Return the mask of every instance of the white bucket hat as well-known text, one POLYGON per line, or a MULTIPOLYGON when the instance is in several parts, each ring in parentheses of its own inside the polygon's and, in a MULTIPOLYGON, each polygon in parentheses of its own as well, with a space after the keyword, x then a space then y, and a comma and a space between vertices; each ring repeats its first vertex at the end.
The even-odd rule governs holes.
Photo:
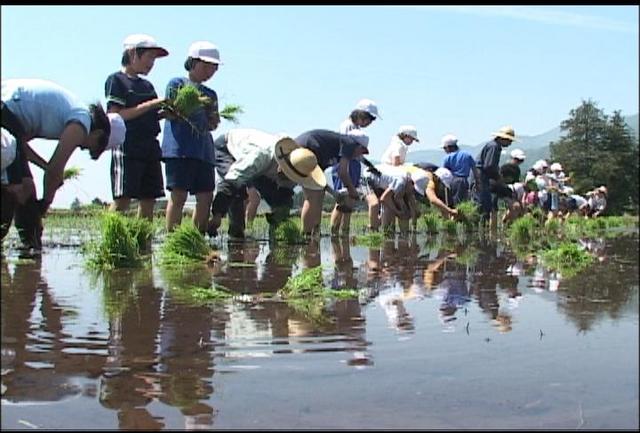
POLYGON ((299 184, 304 188, 312 190, 321 190, 325 188, 326 184, 326 178, 323 171, 318 164, 317 159, 314 153, 308 149, 300 146, 291 137, 283 137, 275 143, 275 152, 276 160, 280 168, 285 175, 294 182, 299 184))
POLYGON ((398 131, 398 134, 404 134, 410 136, 417 142, 421 141, 418 138, 417 132, 417 128, 415 126, 411 125, 401 125, 398 131))
POLYGON ((450 170, 444 167, 441 167, 436 170, 435 170, 434 174, 440 179, 447 188, 450 188, 453 178, 453 176, 450 170))
POLYGON ((220 59, 220 55, 219 50, 217 46, 207 41, 197 41, 192 43, 188 51, 188 56, 192 58, 201 60, 208 63, 223 64, 220 59))
POLYGON ((107 146, 106 146, 105 150, 114 150, 120 148, 124 142, 126 134, 126 126, 124 121, 122 117, 117 113, 108 113, 107 116, 109 118, 110 126, 110 133, 107 146))
POLYGON ((373 100, 369 99, 361 99, 357 104, 355 108, 357 110, 361 110, 366 112, 375 118, 382 118, 379 116, 377 104, 373 100))
POLYGON ((563 169, 560 163, 553 163, 552 165, 551 163, 550 170, 553 171, 562 171, 563 169))
POLYGON ((125 50, 133 49, 137 48, 154 49, 159 51, 158 57, 163 57, 168 55, 170 53, 164 48, 159 46, 154 38, 148 35, 144 34, 133 34, 126 37, 123 42, 123 46, 125 50))

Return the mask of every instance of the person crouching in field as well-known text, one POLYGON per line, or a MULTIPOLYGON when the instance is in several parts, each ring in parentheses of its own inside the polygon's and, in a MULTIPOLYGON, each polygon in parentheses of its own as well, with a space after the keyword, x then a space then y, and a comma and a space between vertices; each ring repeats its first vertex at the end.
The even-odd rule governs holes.
POLYGON ((203 235, 206 231, 215 185, 215 154, 213 138, 211 134, 220 124, 217 93, 203 84, 214 76, 221 63, 219 51, 215 45, 206 41, 197 41, 190 45, 184 67, 188 73, 188 77, 178 77, 171 79, 167 86, 166 93, 168 98, 174 99, 181 87, 189 85, 196 87, 200 95, 209 99, 188 116, 189 122, 175 117, 166 120, 162 140, 162 157, 165 164, 166 189, 170 191, 166 212, 166 226, 168 233, 181 223, 183 209, 189 193, 196 196, 195 210, 192 217, 194 225, 203 235))
POLYGON ((369 221, 369 230, 377 232, 381 224, 385 232, 394 230, 396 217, 398 219, 401 232, 409 232, 409 221, 415 212, 416 203, 413 194, 413 186, 410 175, 404 169, 385 164, 380 164, 366 168, 364 177, 367 187, 367 197, 369 221), (382 206, 382 216, 379 215, 382 206))
MULTIPOLYGON (((349 175, 348 169, 350 161, 370 152, 367 148, 369 139, 362 131, 355 129, 346 134, 342 134, 329 130, 317 129, 303 133, 295 139, 296 143, 310 150, 316 157, 319 166, 324 172, 328 167, 338 164, 338 175, 346 190, 346 196, 341 203, 343 211, 351 212, 359 195, 349 175)), ((320 236, 320 226, 322 214, 322 205, 324 197, 325 189, 316 190, 303 187, 304 199, 301 215, 302 231, 305 236, 320 236)))
POLYGON ((154 65, 155 58, 168 56, 168 51, 158 45, 152 37, 144 34, 135 34, 127 36, 122 44, 124 49, 121 60, 122 69, 108 76, 105 82, 105 94, 108 113, 117 113, 124 119, 126 126, 126 137, 123 144, 112 151, 111 172, 112 195, 114 200, 111 206, 112 211, 124 212, 128 210, 132 198, 139 199, 138 216, 152 220, 154 207, 156 198, 164 196, 161 163, 161 151, 157 136, 160 131, 160 121, 159 108, 164 99, 158 97, 152 84, 140 76, 149 74, 154 65))
MULTIPOLYGON (((433 171, 429 171, 414 165, 410 166, 405 166, 406 171, 410 174, 414 187, 415 191, 418 195, 418 201, 425 202, 424 198, 432 205, 439 209, 444 218, 457 218, 458 211, 449 204, 451 191, 450 189, 453 179, 451 171, 443 167, 439 167, 433 171)), ((417 205, 413 216, 413 225, 415 230, 417 224, 417 219, 420 215, 417 205)))
MULTIPOLYGON (((118 116, 108 116, 99 103, 89 105, 82 103, 78 97, 68 90, 50 81, 38 79, 11 79, 2 81, 2 102, 1 109, 2 128, 15 140, 16 152, 14 160, 7 167, 7 185, 3 187, 2 214, 8 217, 4 221, 7 231, 14 217, 17 231, 24 246, 28 248, 41 249, 42 219, 52 203, 58 189, 62 186, 64 169, 74 151, 78 148, 89 151, 92 160, 97 160, 111 141, 116 142, 124 126, 121 122, 114 126, 113 122, 121 121, 118 116), (51 158, 47 161, 35 152, 29 142, 35 138, 58 140, 51 158), (35 186, 28 162, 33 163, 44 170, 42 199, 37 200, 35 186)), ((3 229, 2 238, 7 234, 3 229)))
POLYGON ((315 190, 323 190, 326 185, 326 178, 317 163, 316 157, 310 150, 301 148, 294 140, 287 136, 279 134, 272 134, 255 129, 235 128, 217 138, 214 143, 216 151, 216 167, 223 179, 218 185, 211 209, 212 215, 207 229, 209 236, 216 236, 223 216, 229 213, 229 237, 237 239, 244 239, 245 223, 245 204, 247 197, 247 186, 252 184, 271 208, 271 213, 267 214, 270 229, 289 216, 290 210, 293 204, 293 187, 299 183, 304 189, 315 190))

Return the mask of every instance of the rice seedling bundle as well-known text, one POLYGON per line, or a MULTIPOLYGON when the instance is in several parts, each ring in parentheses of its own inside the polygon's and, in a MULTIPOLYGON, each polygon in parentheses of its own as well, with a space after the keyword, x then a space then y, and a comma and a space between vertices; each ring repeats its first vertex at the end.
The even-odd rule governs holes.
POLYGON ((301 228, 300 224, 299 219, 293 218, 288 218, 275 226, 274 232, 274 236, 276 241, 280 241, 288 244, 301 244, 305 243, 304 237, 301 233, 301 228))
POLYGON ((109 268, 131 267, 139 264, 140 256, 137 238, 133 236, 129 229, 126 217, 114 212, 108 212, 104 214, 102 222, 101 239, 95 243, 90 243, 87 247, 87 252, 90 256, 88 262, 90 267, 110 269, 109 268))
POLYGON ((63 181, 71 180, 77 178, 81 175, 82 169, 74 166, 75 167, 70 167, 65 169, 63 173, 63 181))
POLYGON ((176 227, 175 230, 167 235, 161 249, 161 262, 164 264, 182 264, 202 261, 203 263, 209 253, 210 249, 204 237, 193 224, 193 221, 184 221, 181 225, 176 227))

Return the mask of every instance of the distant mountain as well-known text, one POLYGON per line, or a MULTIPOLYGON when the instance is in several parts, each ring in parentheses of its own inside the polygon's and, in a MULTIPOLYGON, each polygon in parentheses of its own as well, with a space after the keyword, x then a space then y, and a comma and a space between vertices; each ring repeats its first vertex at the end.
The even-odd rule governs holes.
MULTIPOLYGON (((541 134, 533 136, 518 136, 519 142, 513 144, 501 155, 501 165, 509 159, 509 153, 511 149, 516 148, 522 149, 525 153, 527 157, 522 168, 526 171, 536 160, 549 158, 550 154, 549 148, 549 144, 560 139, 562 134, 559 126, 541 134)), ((407 158, 408 162, 430 162, 438 165, 442 164, 445 153, 441 148, 436 149, 422 150, 408 153, 407 158)), ((625 116, 625 121, 632 131, 635 137, 639 138, 639 114, 629 116, 625 116)), ((483 143, 473 146, 460 146, 460 150, 465 150, 469 152, 475 157, 480 153, 483 143)))

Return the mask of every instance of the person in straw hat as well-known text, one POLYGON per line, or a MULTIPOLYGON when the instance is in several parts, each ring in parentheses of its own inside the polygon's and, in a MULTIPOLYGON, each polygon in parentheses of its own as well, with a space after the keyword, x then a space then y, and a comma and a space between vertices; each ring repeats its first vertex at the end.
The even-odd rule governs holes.
MULTIPOLYGON (((351 131, 347 134, 343 134, 329 130, 318 129, 304 132, 294 140, 315 155, 319 166, 322 171, 338 163, 338 175, 346 190, 346 194, 338 197, 343 211, 351 211, 359 195, 348 172, 348 168, 351 160, 369 153, 367 148, 369 139, 361 130, 356 129, 351 131)), ((305 236, 319 235, 326 179, 322 188, 313 188, 302 186, 305 198, 301 213, 302 229, 305 236)))
POLYGON ((515 137, 515 132, 511 126, 505 126, 492 134, 494 138, 484 144, 476 160, 476 165, 479 170, 480 178, 480 183, 476 182, 476 190, 481 207, 482 213, 482 219, 485 223, 490 221, 492 229, 497 227, 497 210, 492 199, 492 193, 490 189, 490 182, 492 181, 496 184, 501 184, 502 178, 499 169, 500 156, 502 149, 510 146, 512 142, 517 141, 515 137))
POLYGON ((207 230, 210 236, 216 236, 223 216, 229 213, 229 236, 243 240, 245 227, 245 203, 247 196, 247 185, 253 185, 273 211, 266 216, 271 228, 287 217, 293 204, 293 189, 296 184, 309 189, 323 189, 326 185, 324 174, 318 166, 315 156, 309 150, 301 148, 292 138, 282 134, 272 134, 256 129, 235 128, 217 138, 214 142, 216 157, 216 167, 223 180, 218 184, 211 208, 212 215, 207 230))

